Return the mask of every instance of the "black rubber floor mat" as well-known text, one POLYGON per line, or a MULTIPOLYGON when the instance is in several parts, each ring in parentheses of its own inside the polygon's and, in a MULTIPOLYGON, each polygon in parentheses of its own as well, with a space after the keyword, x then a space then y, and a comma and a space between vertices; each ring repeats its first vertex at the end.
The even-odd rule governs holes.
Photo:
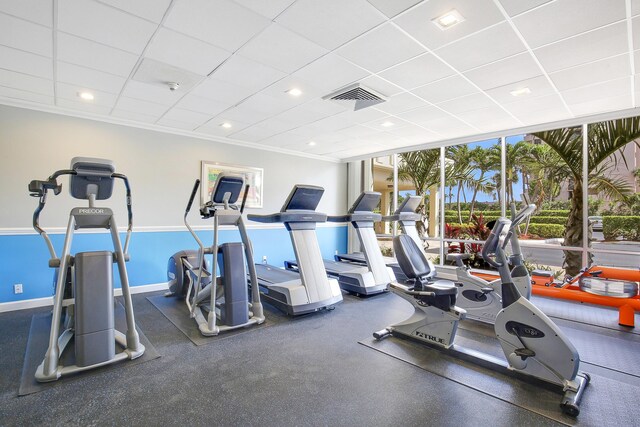
MULTIPOLYGON (((160 357, 160 355, 141 330, 137 328, 140 341, 145 347, 145 353, 139 358, 132 360, 126 360, 94 369, 62 377, 56 381, 40 383, 35 380, 35 373, 37 368, 42 361, 48 346, 51 318, 51 313, 42 313, 33 315, 28 339, 18 395, 21 396, 39 392, 61 384, 97 375, 106 371, 127 366, 131 366, 149 361, 160 357)), ((117 302, 115 312, 115 324, 117 329, 124 333, 126 329, 126 322, 124 308, 121 304, 117 302)), ((61 359, 63 365, 67 366, 75 364, 75 357, 72 340, 69 344, 61 359)), ((121 351, 120 347, 116 345, 116 351, 121 351)))
POLYGON ((203 336, 200 332, 197 324, 195 320, 190 318, 188 309, 183 300, 173 297, 166 297, 162 295, 158 295, 147 298, 162 314, 194 344, 198 346, 212 343, 227 338, 252 331, 265 328, 287 320, 286 315, 267 309, 268 305, 263 303, 266 321, 260 325, 254 325, 244 328, 223 332, 216 336, 203 336))
MULTIPOLYGON (((640 387, 620 382, 599 375, 591 374, 591 383, 586 389, 581 406, 581 412, 577 420, 563 414, 559 406, 561 394, 476 365, 456 358, 448 354, 413 341, 391 337, 381 341, 370 338, 359 341, 362 345, 477 391, 566 425, 635 425, 637 421, 635 415, 628 409, 634 407, 640 387)), ((461 337, 458 344, 467 343, 466 339, 461 337)))

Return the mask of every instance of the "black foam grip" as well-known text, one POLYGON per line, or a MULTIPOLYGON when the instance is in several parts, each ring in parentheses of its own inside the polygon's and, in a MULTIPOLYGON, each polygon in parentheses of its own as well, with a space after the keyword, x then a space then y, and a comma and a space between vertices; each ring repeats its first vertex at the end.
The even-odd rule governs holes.
POLYGON ((196 179, 196 180, 187 205, 186 212, 189 212, 193 203, 195 197, 200 184, 200 180, 198 179, 196 179))
POLYGON ((243 213, 248 195, 249 190, 250 186, 249 184, 246 184, 242 202, 241 204, 240 213, 243 213))

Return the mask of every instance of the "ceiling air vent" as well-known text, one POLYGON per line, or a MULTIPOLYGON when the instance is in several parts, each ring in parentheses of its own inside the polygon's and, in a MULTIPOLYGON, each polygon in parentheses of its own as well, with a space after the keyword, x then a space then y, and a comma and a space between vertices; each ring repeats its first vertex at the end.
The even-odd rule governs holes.
POLYGON ((339 90, 323 98, 339 103, 342 105, 347 105, 355 111, 375 105, 386 101, 386 98, 382 95, 368 88, 363 87, 359 84, 355 84, 339 90))

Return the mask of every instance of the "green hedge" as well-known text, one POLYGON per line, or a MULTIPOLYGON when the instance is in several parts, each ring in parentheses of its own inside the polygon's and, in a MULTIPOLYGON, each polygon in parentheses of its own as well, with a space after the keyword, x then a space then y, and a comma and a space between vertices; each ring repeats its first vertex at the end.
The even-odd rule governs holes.
MULTIPOLYGON (((537 216, 546 217, 563 217, 566 219, 570 211, 566 210, 543 210, 536 213, 532 218, 537 216)), ((475 209, 474 212, 476 214, 483 213, 484 216, 490 215, 491 216, 501 216, 501 210, 486 210, 484 211, 475 209)), ((458 213, 457 210, 445 210, 445 216, 453 216, 457 217, 458 213)), ((461 210, 461 216, 469 218, 470 210, 461 210)), ((510 209, 507 209, 507 215, 510 216, 510 209)))
POLYGON ((636 241, 640 241, 640 216, 603 216, 603 233, 606 240, 614 240, 618 238, 621 238, 625 240, 636 241))
POLYGON ((565 225, 567 221, 567 217, 555 216, 532 216, 530 219, 530 223, 533 224, 552 224, 565 225))
POLYGON ((569 214, 570 210, 543 210, 535 214, 535 216, 539 216, 558 217, 562 217, 566 218, 569 214))
MULTIPOLYGON (((474 210, 474 214, 478 215, 478 214, 482 213, 484 216, 489 215, 500 215, 502 211, 496 210, 488 210, 484 211, 478 210, 474 210)), ((458 213, 457 210, 445 210, 445 216, 453 216, 457 217, 458 213)), ((466 217, 468 218, 470 214, 470 210, 462 210, 461 212, 462 218, 466 217)))
POLYGON ((564 225, 554 224, 530 224, 528 230, 528 234, 538 236, 542 238, 560 238, 564 236, 565 229, 564 225))
MULTIPOLYGON (((445 222, 451 224, 460 224, 459 220, 457 215, 453 216, 445 216, 445 222)), ((483 217, 485 222, 487 222, 498 219, 500 215, 496 215, 488 216, 486 215, 483 217)), ((467 221, 468 217, 462 216, 463 224, 467 224, 467 221)))

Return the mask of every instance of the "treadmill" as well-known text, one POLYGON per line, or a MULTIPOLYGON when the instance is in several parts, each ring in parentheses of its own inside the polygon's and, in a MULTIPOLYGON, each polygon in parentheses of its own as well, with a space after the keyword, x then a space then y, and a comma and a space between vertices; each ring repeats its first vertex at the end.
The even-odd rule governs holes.
MULTIPOLYGON (((393 215, 383 216, 381 220, 390 222, 397 221, 399 224, 402 232, 410 236, 417 244, 419 248, 423 248, 422 240, 416 228, 416 222, 422 219, 421 214, 416 212, 422 201, 421 196, 409 196, 399 205, 393 215)), ((339 254, 335 256, 336 260, 354 263, 367 264, 365 254, 361 253, 339 254)), ((403 284, 408 279, 396 261, 387 264, 392 270, 397 280, 403 284)), ((434 277, 436 272, 435 267, 429 259, 428 261, 431 273, 430 278, 434 277)))
POLYGON ((295 272, 286 270, 267 264, 255 263, 258 284, 263 300, 290 315, 295 316, 332 308, 343 300, 338 281, 327 277, 322 266, 322 259, 315 229, 317 223, 326 221, 328 215, 315 211, 324 192, 322 187, 306 185, 295 185, 285 202, 280 212, 267 215, 248 214, 247 219, 263 223, 283 223, 290 234, 299 271, 295 272))
MULTIPOLYGON (((364 191, 356 200, 346 215, 330 216, 326 219, 331 222, 348 222, 352 224, 356 231, 363 250, 362 258, 366 263, 355 263, 339 260, 323 260, 327 276, 338 279, 339 286, 344 290, 360 296, 365 296, 388 292, 390 283, 395 281, 394 273, 385 263, 373 228, 374 222, 381 220, 382 216, 373 212, 380 200, 381 194, 377 192, 364 191)), ((285 269, 294 271, 298 271, 298 263, 294 261, 285 261, 285 269)))

